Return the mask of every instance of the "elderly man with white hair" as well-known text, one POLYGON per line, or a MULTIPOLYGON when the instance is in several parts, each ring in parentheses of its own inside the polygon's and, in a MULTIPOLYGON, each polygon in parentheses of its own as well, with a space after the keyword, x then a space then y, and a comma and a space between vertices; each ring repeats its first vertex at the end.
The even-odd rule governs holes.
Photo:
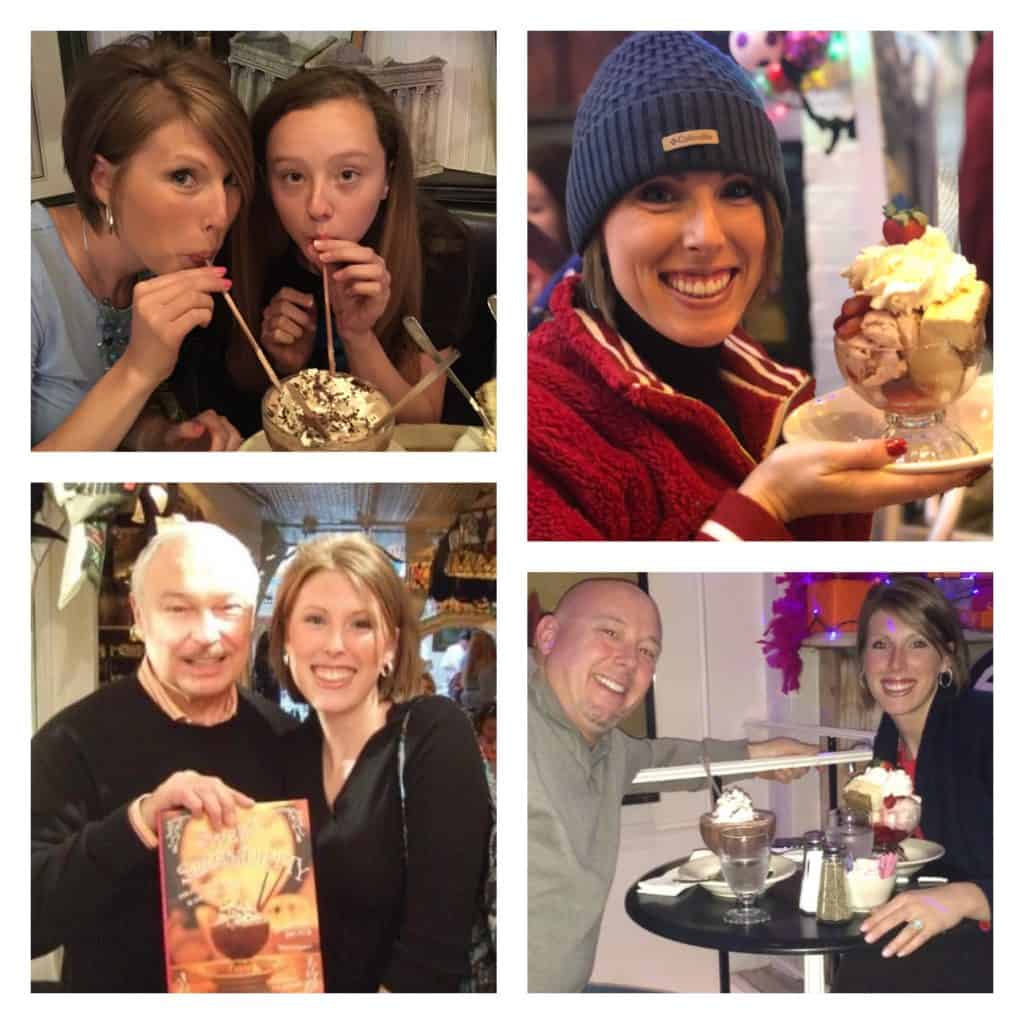
POLYGON ((278 744, 292 722, 275 707, 238 687, 248 660, 259 576, 250 554, 239 540, 213 524, 187 523, 159 533, 140 554, 130 579, 134 626, 146 649, 135 676, 108 685, 63 710, 41 728, 32 741, 32 956, 64 946, 62 984, 71 991, 161 991, 166 989, 156 835, 159 814, 175 807, 206 815, 215 828, 233 826, 238 806, 285 797, 278 744))

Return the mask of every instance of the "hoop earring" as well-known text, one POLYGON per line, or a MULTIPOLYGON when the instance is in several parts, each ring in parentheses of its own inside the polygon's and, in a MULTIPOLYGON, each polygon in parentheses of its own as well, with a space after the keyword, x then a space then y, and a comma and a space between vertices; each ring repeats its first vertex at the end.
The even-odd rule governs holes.
POLYGON ((382 664, 381 678, 385 678, 390 677, 394 669, 393 661, 388 660, 382 664))
POLYGON ((290 660, 289 655, 286 650, 282 655, 282 659, 284 666, 290 670, 290 660))
POLYGON ((949 688, 953 682, 953 676, 950 670, 947 669, 942 671, 938 675, 938 686, 943 689, 949 688))
POLYGON ((107 229, 111 234, 116 234, 116 227, 112 207, 104 205, 104 218, 107 229))
POLYGON ((134 642, 139 642, 142 638, 138 631, 135 623, 132 623, 129 630, 129 639, 134 642))

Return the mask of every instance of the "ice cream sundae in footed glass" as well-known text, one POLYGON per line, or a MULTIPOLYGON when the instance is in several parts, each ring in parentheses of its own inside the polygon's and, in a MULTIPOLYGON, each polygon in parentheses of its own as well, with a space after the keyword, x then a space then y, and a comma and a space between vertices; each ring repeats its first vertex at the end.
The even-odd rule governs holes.
POLYGON ((905 439, 908 448, 899 461, 903 463, 956 459, 978 454, 978 448, 967 434, 946 420, 946 409, 976 383, 985 349, 985 320, 990 297, 989 286, 977 279, 975 267, 951 249, 944 232, 927 224, 927 219, 920 211, 886 205, 883 232, 887 243, 864 248, 844 273, 855 294, 844 302, 834 326, 834 345, 838 366, 854 393, 886 414, 885 438, 905 439))

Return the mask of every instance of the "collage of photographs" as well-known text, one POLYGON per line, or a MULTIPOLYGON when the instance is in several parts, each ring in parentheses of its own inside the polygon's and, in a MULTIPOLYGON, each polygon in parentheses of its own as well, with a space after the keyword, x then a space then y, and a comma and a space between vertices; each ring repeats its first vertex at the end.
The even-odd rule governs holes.
MULTIPOLYGON (((998 994, 1011 979, 994 967, 994 258, 994 35, 991 30, 480 31, 31 31, 31 394, 17 422, 12 492, 31 496, 30 599, 24 617, 29 667, 30 982, 11 953, 18 993, 495 993, 498 1014, 529 1010, 535 993, 793 993, 945 993, 998 994)), ((22 711, 12 742, 26 751, 22 711)))

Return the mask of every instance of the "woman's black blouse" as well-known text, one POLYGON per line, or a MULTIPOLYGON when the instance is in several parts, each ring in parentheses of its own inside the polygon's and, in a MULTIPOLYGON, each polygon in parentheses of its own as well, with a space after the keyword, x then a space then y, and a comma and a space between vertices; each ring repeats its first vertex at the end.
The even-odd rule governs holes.
MULTIPOLYGON (((968 690, 958 695, 953 688, 939 689, 929 711, 915 767, 915 790, 922 798, 921 832, 928 839, 941 844, 947 850, 942 860, 928 866, 927 874, 948 877, 950 881, 973 881, 984 891, 993 910, 993 716, 992 693, 968 690)), ((884 714, 874 742, 874 756, 897 763, 898 733, 893 719, 884 714)))
POLYGON ((425 697, 390 709, 385 726, 369 739, 332 807, 327 806, 322 781, 322 733, 315 712, 292 737, 286 769, 289 795, 309 800, 314 840, 314 862, 326 985, 331 992, 376 991, 381 985, 393 992, 455 991, 467 972, 470 933, 484 875, 490 808, 482 760, 470 723, 462 711, 445 697, 425 697), (408 856, 404 854, 397 760, 402 717, 410 713, 406 743, 405 777, 408 856))

